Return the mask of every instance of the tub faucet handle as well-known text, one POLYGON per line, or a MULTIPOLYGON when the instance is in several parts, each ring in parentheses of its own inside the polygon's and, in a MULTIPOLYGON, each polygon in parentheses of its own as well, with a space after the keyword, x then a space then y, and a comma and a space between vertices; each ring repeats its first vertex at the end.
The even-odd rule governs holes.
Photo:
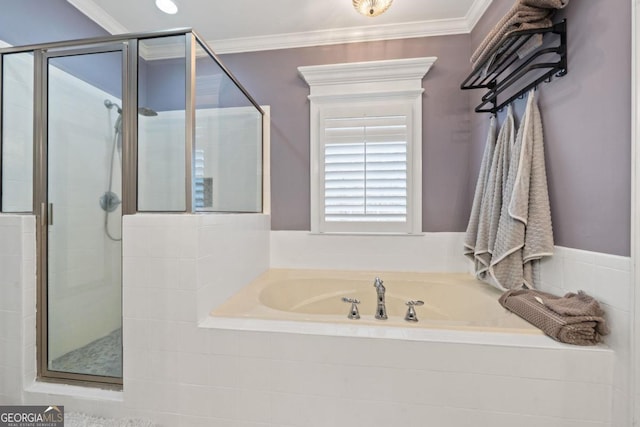
POLYGON ((412 300, 405 302, 408 307, 407 314, 406 312, 405 319, 406 321, 415 322, 419 321, 418 320, 417 315, 415 310, 415 306, 420 306, 424 305, 424 301, 416 300, 412 300))
POLYGON ((360 304, 360 301, 354 298, 350 298, 344 297, 343 296, 342 301, 347 303, 351 303, 350 312, 349 310, 348 318, 351 319, 360 319, 360 316, 359 311, 357 305, 360 304))

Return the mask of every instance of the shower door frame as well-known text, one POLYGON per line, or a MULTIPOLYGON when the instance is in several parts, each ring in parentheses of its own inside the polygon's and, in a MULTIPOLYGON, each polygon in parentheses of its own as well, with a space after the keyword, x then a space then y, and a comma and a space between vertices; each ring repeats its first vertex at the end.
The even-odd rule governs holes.
POLYGON ((34 137, 35 141, 34 154, 34 202, 33 211, 36 216, 36 232, 38 244, 37 303, 37 330, 36 334, 38 379, 42 381, 79 384, 80 385, 99 385, 105 388, 122 389, 123 378, 49 370, 48 319, 48 298, 49 226, 53 217, 49 210, 48 165, 48 132, 49 120, 48 116, 49 86, 49 59, 105 53, 121 52, 122 84, 122 118, 123 122, 122 147, 122 215, 136 213, 136 198, 137 132, 137 78, 128 78, 137 75, 138 51, 137 39, 129 39, 82 45, 58 46, 53 48, 34 50, 34 137))
MULTIPOLYGON (((224 65, 202 37, 189 27, 167 30, 106 36, 0 48, 0 67, 5 54, 29 53, 33 55, 34 78, 33 95, 33 201, 32 212, 36 220, 37 261, 36 259, 36 352, 37 380, 42 381, 107 388, 122 389, 123 379, 82 374, 64 373, 48 370, 47 325, 48 234, 49 215, 48 208, 48 160, 47 143, 48 81, 48 58, 107 52, 122 52, 122 200, 122 216, 136 214, 138 206, 138 80, 139 42, 143 40, 184 35, 185 78, 185 209, 181 212, 156 210, 152 212, 179 213, 194 213, 194 157, 196 117, 196 53, 199 48, 211 58, 262 116, 263 148, 265 135, 265 112, 224 65)), ((262 212, 268 211, 268 200, 264 196, 267 182, 263 177, 262 194, 262 212)), ((262 168, 266 160, 264 149, 262 149, 262 168)), ((4 114, 0 110, 0 126, 4 114)), ((0 151, 0 169, 3 155, 0 151)), ((0 84, 0 97, 3 89, 0 84)))

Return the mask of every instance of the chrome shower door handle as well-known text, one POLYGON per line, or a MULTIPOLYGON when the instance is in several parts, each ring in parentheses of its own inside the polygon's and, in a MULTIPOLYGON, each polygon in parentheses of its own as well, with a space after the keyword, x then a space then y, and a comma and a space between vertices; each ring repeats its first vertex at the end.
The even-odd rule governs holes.
POLYGON ((46 227, 48 225, 53 225, 53 203, 41 203, 40 208, 40 216, 39 221, 42 227, 46 227))

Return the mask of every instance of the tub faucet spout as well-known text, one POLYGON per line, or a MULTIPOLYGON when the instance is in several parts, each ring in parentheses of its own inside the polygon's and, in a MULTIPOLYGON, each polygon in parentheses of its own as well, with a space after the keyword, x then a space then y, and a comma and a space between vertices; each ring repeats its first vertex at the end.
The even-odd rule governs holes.
POLYGON ((376 288, 377 296, 377 306, 375 316, 376 319, 387 319, 386 307, 385 302, 385 288, 383 285, 383 281, 377 276, 374 281, 374 287, 376 288))

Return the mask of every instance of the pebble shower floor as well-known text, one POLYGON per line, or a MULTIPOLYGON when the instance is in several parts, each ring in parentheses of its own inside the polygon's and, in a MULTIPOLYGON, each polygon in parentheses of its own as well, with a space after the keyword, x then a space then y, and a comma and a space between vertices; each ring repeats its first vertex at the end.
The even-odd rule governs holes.
POLYGON ((114 377, 122 377, 122 329, 118 328, 109 334, 90 343, 82 347, 69 352, 52 361, 50 369, 54 371, 71 372, 76 373, 114 377))

